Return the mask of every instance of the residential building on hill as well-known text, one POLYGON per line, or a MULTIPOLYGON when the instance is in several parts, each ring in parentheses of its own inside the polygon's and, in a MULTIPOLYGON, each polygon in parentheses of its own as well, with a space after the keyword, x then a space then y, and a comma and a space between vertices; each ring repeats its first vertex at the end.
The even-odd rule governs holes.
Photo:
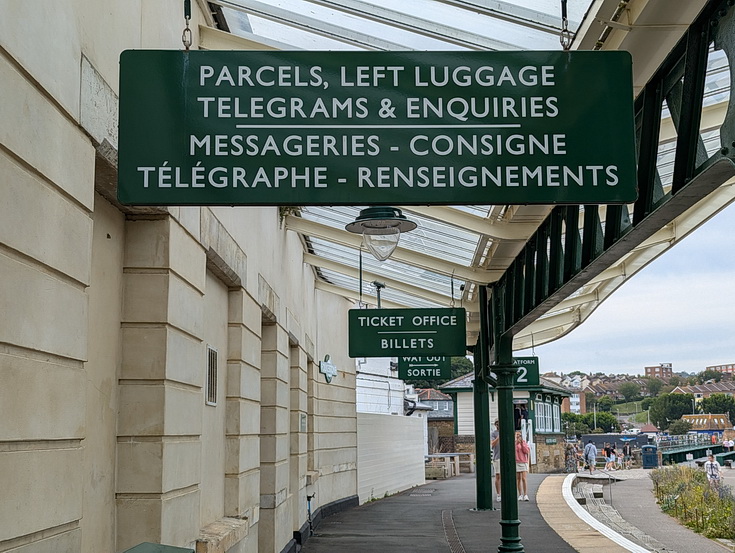
POLYGON ((421 389, 417 388, 416 392, 418 396, 418 400, 423 404, 431 406, 434 409, 428 413, 429 420, 447 419, 454 420, 454 404, 452 397, 437 390, 432 388, 421 389))
POLYGON ((726 364, 711 366, 706 367, 705 370, 710 371, 715 371, 720 372, 724 374, 731 374, 729 375, 735 374, 735 363, 726 364))
POLYGON ((644 369, 646 377, 653 377, 657 378, 666 379, 673 377, 673 369, 671 363, 660 363, 659 365, 646 367, 644 369))
POLYGON ((681 386, 676 387, 671 393, 692 394, 697 401, 710 396, 713 394, 723 394, 731 396, 735 396, 735 382, 727 381, 729 382, 709 382, 701 385, 681 386))

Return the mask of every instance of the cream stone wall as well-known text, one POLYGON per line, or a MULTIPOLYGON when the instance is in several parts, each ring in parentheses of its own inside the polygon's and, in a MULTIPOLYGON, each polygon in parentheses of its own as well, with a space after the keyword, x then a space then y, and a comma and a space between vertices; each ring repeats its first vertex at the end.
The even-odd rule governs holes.
MULTIPOLYGON (((347 354, 346 299, 315 290, 313 270, 302 261, 303 245, 296 234, 283 230, 277 208, 121 207, 114 198, 119 54, 129 48, 181 48, 182 12, 181 0, 42 0, 27 2, 3 2, 0 30, 0 311, 0 506, 0 551, 97 553, 120 551, 144 541, 238 553, 278 553, 293 547, 293 534, 306 523, 306 495, 316 493, 311 509, 357 495, 357 429, 354 364, 347 354), (204 403, 207 344, 218 350, 218 405, 204 403), (328 385, 317 364, 328 353, 340 372, 328 385)), ((194 42, 201 18, 194 1, 194 42)))

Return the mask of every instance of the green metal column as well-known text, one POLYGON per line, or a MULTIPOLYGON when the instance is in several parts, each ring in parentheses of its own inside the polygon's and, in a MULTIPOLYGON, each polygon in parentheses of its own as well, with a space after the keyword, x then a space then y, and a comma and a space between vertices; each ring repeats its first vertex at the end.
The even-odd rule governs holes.
POLYGON ((493 510, 492 493, 492 453, 490 435, 489 396, 488 385, 485 379, 488 372, 488 344, 487 340, 489 329, 487 313, 487 290, 485 286, 479 286, 480 321, 480 333, 478 341, 478 346, 475 350, 475 377, 473 385, 474 415, 476 454, 476 484, 477 510, 493 510))
MULTIPOLYGON (((515 432, 513 412, 513 391, 514 377, 518 367, 513 363, 512 336, 508 334, 503 334, 495 333, 494 346, 496 362, 491 367, 497 378, 497 394, 500 440, 501 490, 501 544, 498 548, 499 553, 517 552, 524 553, 519 532, 520 521, 518 515, 517 489, 515 475, 515 432)), ((496 288, 493 292, 492 304, 493 310, 493 326, 495 330, 502 328, 502 301, 509 298, 498 298, 503 293, 496 288)))
POLYGON ((474 391, 473 395, 474 403, 476 458, 476 476, 477 510, 493 510, 492 495, 492 452, 490 443, 489 404, 489 393, 487 384, 480 378, 476 377, 474 381, 474 391))

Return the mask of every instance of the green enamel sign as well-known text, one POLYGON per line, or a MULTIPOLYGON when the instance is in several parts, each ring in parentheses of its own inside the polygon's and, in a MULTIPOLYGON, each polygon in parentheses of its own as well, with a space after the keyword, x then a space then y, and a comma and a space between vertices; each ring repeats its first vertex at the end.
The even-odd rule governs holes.
POLYGON ((539 376, 539 362, 538 357, 514 357, 514 363, 519 366, 514 378, 514 387, 538 387, 540 383, 539 376))
POLYGON ((398 377, 403 380, 410 379, 447 379, 451 378, 451 361, 450 357, 398 357, 398 377))
POLYGON ((581 204, 629 203, 636 199, 636 185, 631 57, 627 52, 400 52, 124 51, 120 57, 119 200, 126 205, 338 205, 581 204))
POLYGON ((466 355, 466 311, 462 308, 438 308, 436 309, 356 309, 348 311, 349 327, 349 357, 397 357, 402 356, 433 357, 466 355))

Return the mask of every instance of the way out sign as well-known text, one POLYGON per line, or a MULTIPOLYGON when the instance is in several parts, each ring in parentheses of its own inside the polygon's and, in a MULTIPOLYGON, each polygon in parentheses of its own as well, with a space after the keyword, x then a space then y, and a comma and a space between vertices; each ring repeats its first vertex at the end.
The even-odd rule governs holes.
POLYGON ((398 357, 398 377, 403 380, 410 379, 451 379, 451 361, 450 357, 398 357))
POLYGON ((349 311, 349 357, 389 357, 416 356, 420 357, 461 356, 466 355, 466 312, 464 308, 439 308, 435 309, 357 309, 349 311))
POLYGON ((118 198, 122 204, 159 205, 383 205, 534 204, 608 204, 633 202, 637 197, 631 55, 621 51, 426 52, 160 51, 123 51, 120 60, 120 97, 118 198))

